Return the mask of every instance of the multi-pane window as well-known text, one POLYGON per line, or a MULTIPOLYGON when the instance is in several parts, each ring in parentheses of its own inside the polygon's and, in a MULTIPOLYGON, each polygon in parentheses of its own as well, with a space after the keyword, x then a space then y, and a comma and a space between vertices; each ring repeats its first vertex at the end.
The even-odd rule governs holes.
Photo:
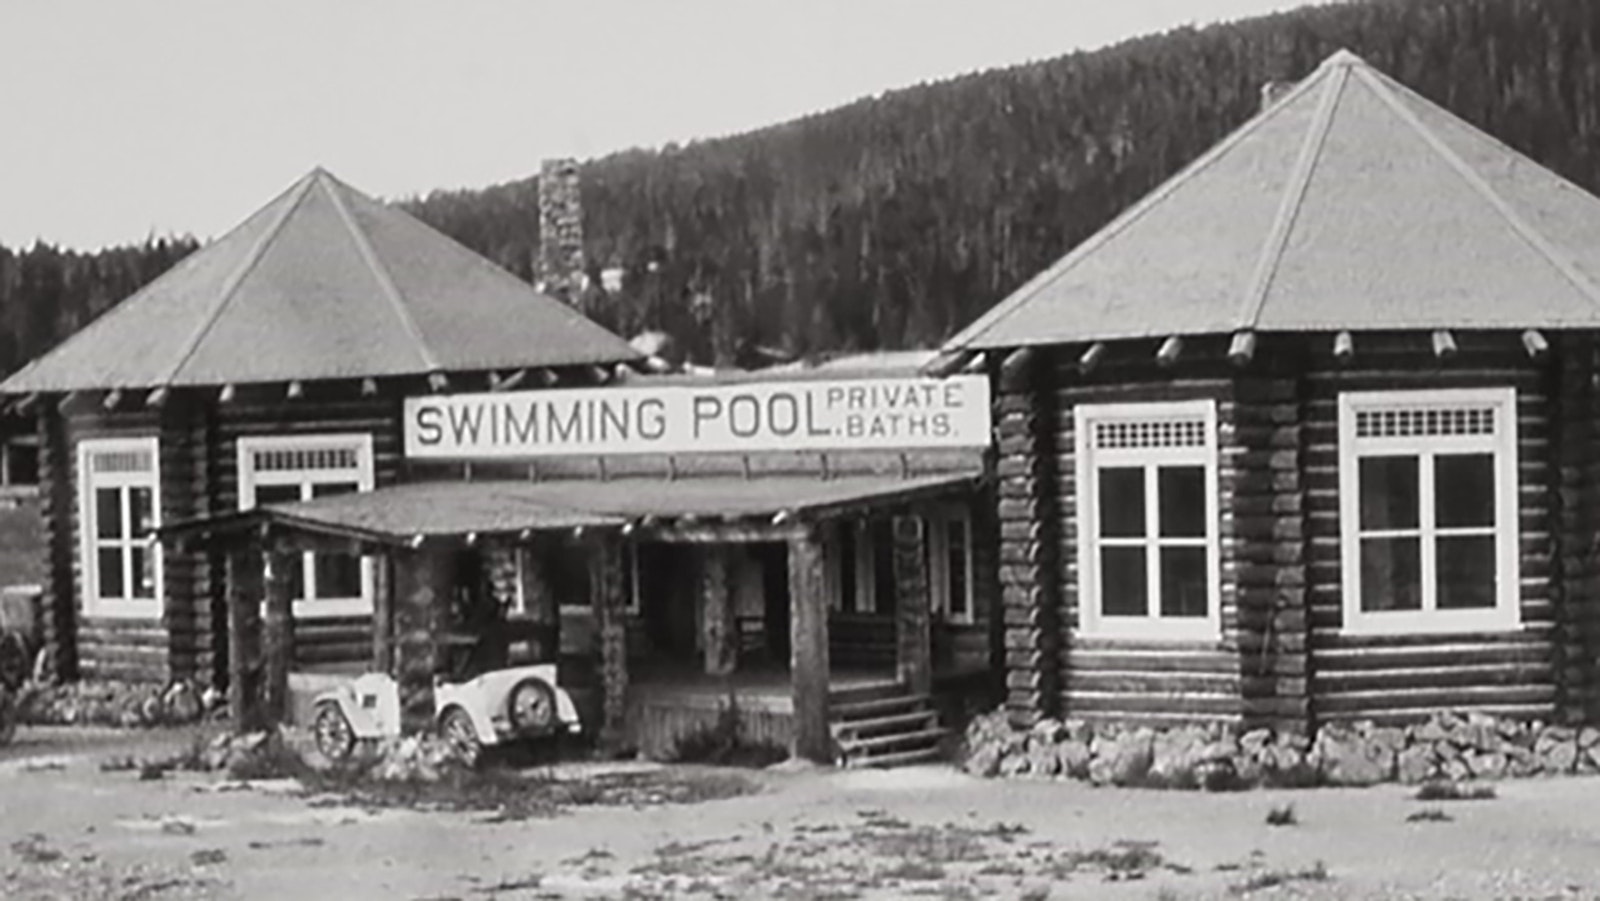
MULTIPOLYGON (((240 508, 296 502, 373 489, 372 439, 366 434, 253 437, 238 440, 240 508)), ((352 553, 303 553, 298 566, 291 567, 289 579, 297 616, 346 615, 369 612, 372 606, 371 565, 352 553)))
MULTIPOLYGON (((897 593, 894 565, 894 523, 891 517, 840 522, 830 554, 830 606, 835 612, 866 614, 887 614, 893 611, 897 593)), ((923 562, 928 583, 928 602, 933 613, 951 623, 972 623, 974 615, 971 521, 963 507, 934 508, 923 515, 923 562)))
POLYGON ((1515 396, 1514 389, 1464 389, 1460 390, 1344 393, 1340 398, 1340 475, 1344 626, 1347 631, 1445 631, 1513 627, 1517 621, 1517 554, 1515 396))
POLYGON ((1078 502, 1078 561, 1081 625, 1085 633, 1134 637, 1213 638, 1218 632, 1217 452, 1214 402, 1206 400, 1185 402, 1078 406, 1075 413, 1078 502))
POLYGON ((160 523, 158 441, 154 438, 84 440, 78 448, 84 603, 86 611, 97 616, 159 616, 161 592, 161 554, 153 533, 160 523))
POLYGON ((935 611, 951 623, 971 623, 974 615, 971 523, 966 511, 960 508, 946 508, 927 516, 927 531, 931 600, 935 611))

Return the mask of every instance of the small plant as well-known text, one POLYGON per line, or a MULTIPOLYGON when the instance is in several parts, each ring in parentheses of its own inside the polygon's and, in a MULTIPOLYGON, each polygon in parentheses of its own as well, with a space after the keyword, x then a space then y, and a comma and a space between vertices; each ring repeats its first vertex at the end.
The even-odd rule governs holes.
POLYGON ((1413 812, 1406 817, 1406 822, 1449 822, 1453 819, 1442 809, 1437 807, 1430 807, 1413 812))
POLYGON ((1265 820, 1266 824, 1273 827, 1297 825, 1298 820, 1293 803, 1270 807, 1265 820))
POLYGON ((1294 870, 1275 869, 1259 871, 1242 882, 1230 887, 1233 894, 1245 894, 1294 882, 1322 882, 1331 878, 1325 864, 1319 860, 1310 867, 1294 870))
POLYGON ((1488 800, 1498 797, 1493 785, 1481 784, 1466 786, 1458 782, 1437 780, 1424 783, 1420 786, 1415 795, 1416 800, 1425 801, 1488 800))

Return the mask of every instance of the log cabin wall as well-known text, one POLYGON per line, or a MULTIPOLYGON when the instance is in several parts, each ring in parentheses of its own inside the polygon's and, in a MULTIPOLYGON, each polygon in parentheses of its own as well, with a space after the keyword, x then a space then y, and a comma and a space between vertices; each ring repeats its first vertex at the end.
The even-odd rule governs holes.
POLYGON ((1512 716, 1548 718, 1554 713, 1557 694, 1555 556, 1557 450, 1552 442, 1559 364, 1530 360, 1514 333, 1457 333, 1459 351, 1453 359, 1438 361, 1426 333, 1359 335, 1349 363, 1335 361, 1329 339, 1307 341, 1301 353, 1307 367, 1304 435, 1308 510, 1311 691, 1317 720, 1370 719, 1385 721, 1417 720, 1444 708, 1472 708, 1512 716), (1514 386, 1517 393, 1518 504, 1520 535, 1520 627, 1511 631, 1458 634, 1351 635, 1343 632, 1338 467, 1338 396, 1346 391, 1514 386))
POLYGON ((1555 495, 1555 557, 1551 565, 1552 595, 1558 614, 1553 660, 1558 678, 1560 715, 1566 721, 1600 722, 1600 552, 1600 427, 1600 393, 1594 380, 1600 368, 1600 344, 1593 333, 1564 334, 1556 345, 1557 388, 1554 400, 1553 445, 1558 486, 1555 495))
MULTIPOLYGON (((247 437, 361 433, 372 435, 374 487, 382 487, 400 481, 402 447, 400 398, 392 396, 359 397, 354 382, 326 384, 307 383, 303 397, 287 401, 280 390, 240 389, 236 398, 227 404, 211 404, 215 420, 210 444, 211 468, 217 475, 211 502, 218 512, 238 510, 240 486, 237 452, 239 439, 247 437)), ((353 666, 370 664, 372 654, 371 615, 297 617, 295 625, 295 662, 297 666, 353 666)), ((222 569, 218 559, 211 604, 222 604, 222 569)))
MULTIPOLYGON (((1241 573, 1256 580, 1257 570, 1241 571, 1241 550, 1260 523, 1253 518, 1243 524, 1230 514, 1241 491, 1270 491, 1270 474, 1262 486, 1258 475, 1271 470, 1273 454, 1241 441, 1235 393, 1235 370, 1225 361, 1226 339, 1186 339, 1177 364, 1169 369, 1156 365, 1157 342, 1135 341, 1109 346, 1101 361, 1087 374, 1080 372, 1076 355, 1057 353, 1053 367, 1056 390, 1042 393, 1054 422, 1055 485, 1051 500, 1059 518, 1053 526, 1059 536, 1059 582, 1062 600, 1058 635, 1059 707, 1062 715, 1083 719, 1159 725, 1190 722, 1239 722, 1243 716, 1240 643, 1241 628, 1252 633, 1260 627, 1252 615, 1241 624, 1239 589, 1241 573), (1160 402, 1207 399, 1216 402, 1218 433, 1220 633, 1215 639, 1183 641, 1094 637, 1077 634, 1080 615, 1077 556, 1079 491, 1076 483, 1075 410, 1081 404, 1160 402)), ((1258 394, 1272 395, 1272 386, 1256 392, 1254 384, 1245 392, 1254 406, 1258 394)), ((1255 432, 1245 432, 1243 438, 1255 442, 1255 432)))

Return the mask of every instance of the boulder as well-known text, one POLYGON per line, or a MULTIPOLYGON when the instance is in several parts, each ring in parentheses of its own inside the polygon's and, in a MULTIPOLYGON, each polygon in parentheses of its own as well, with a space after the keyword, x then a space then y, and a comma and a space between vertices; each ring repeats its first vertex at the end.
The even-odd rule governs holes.
POLYGON ((1091 746, 1090 779, 1096 784, 1126 786, 1143 784, 1148 775, 1153 758, 1153 733, 1148 728, 1138 728, 1117 734, 1097 734, 1091 746))
POLYGON ((1037 735, 1028 744, 1026 755, 1028 763, 1028 771, 1031 775, 1043 777, 1053 777, 1061 773, 1061 764, 1057 745, 1047 740, 1042 740, 1037 735))
POLYGON ((1025 753, 1010 752, 1005 754, 999 762, 999 775, 1003 777, 1011 777, 1029 774, 1031 767, 1031 761, 1025 753))
POLYGON ((969 749, 962 767, 967 773, 983 777, 992 777, 999 775, 1002 756, 1001 745, 997 742, 989 741, 981 744, 969 744, 969 749))
POLYGON ((1407 784, 1417 784, 1434 778, 1437 772, 1434 755, 1430 747, 1425 744, 1413 744, 1396 754, 1396 772, 1398 780, 1407 784))
POLYGON ((1329 725, 1320 731, 1313 749, 1313 763, 1327 781, 1336 785, 1365 786, 1390 779, 1394 769, 1394 752, 1356 730, 1329 725))
POLYGON ((1073 778, 1082 779, 1088 778, 1091 758, 1090 748, 1087 742, 1071 738, 1068 738, 1057 745, 1056 749, 1060 773, 1073 778))
POLYGON ((1541 772, 1552 774, 1569 774, 1575 769, 1579 752, 1576 742, 1576 736, 1554 735, 1548 732, 1536 742, 1534 750, 1535 756, 1538 760, 1538 767, 1541 772))
POLYGON ((1505 754, 1493 752, 1472 755, 1466 758, 1466 762, 1474 777, 1488 779, 1499 779, 1505 776, 1509 767, 1509 759, 1505 754))
POLYGON ((1163 731, 1154 735, 1151 747, 1151 759, 1148 776, 1153 784, 1178 787, 1196 787, 1199 783, 1195 767, 1205 760, 1205 752, 1210 742, 1208 732, 1195 727, 1182 727, 1163 731))

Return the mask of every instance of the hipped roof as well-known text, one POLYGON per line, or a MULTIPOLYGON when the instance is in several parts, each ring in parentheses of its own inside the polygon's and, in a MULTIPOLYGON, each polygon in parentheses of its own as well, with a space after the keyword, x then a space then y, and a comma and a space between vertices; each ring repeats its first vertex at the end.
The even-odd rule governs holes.
POLYGON ((1286 95, 947 342, 947 351, 1248 330, 1287 332, 1356 329, 1600 327, 1600 201, 1375 69, 1352 53, 1340 50, 1286 95))
POLYGON ((459 538, 472 533, 481 537, 584 527, 616 527, 648 517, 667 519, 689 516, 726 518, 769 517, 782 511, 815 515, 947 495, 975 484, 981 475, 974 471, 907 477, 884 475, 841 476, 827 479, 802 476, 747 478, 730 477, 665 479, 636 477, 602 481, 544 481, 423 482, 256 508, 172 524, 159 530, 163 536, 181 539, 196 535, 232 533, 266 522, 311 532, 390 544, 406 543, 416 538, 459 538))
POLYGON ((0 392, 40 392, 391 376, 485 369, 616 363, 641 357, 624 340, 405 213, 367 197, 319 167, 232 230, 195 253, 0 385, 0 392))

